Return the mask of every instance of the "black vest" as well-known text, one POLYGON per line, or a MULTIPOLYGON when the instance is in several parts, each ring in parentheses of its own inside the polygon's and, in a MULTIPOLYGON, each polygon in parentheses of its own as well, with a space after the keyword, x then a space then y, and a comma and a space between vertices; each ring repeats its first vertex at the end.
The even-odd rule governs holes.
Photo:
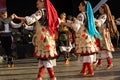
POLYGON ((47 19, 46 10, 41 10, 42 14, 42 16, 39 20, 40 24, 43 26, 47 26, 47 19))
POLYGON ((0 32, 0 36, 11 36, 11 34, 12 28, 10 24, 8 24, 9 28, 9 31, 11 32, 5 32, 5 27, 4 24, 6 24, 2 22, 2 24, 0 26, 0 31, 4 31, 4 32, 0 32))
MULTIPOLYGON (((5 25, 4 27, 5 23, 2 22, 2 25, 0 25, 0 31, 5 31, 5 25)), ((10 32, 12 29, 11 25, 9 24, 8 23, 9 27, 10 32)))

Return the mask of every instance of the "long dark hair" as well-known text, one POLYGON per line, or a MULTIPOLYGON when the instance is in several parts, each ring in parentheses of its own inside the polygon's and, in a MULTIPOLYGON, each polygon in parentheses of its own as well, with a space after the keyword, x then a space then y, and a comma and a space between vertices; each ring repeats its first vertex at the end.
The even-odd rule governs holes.
POLYGON ((111 35, 111 37, 112 37, 116 36, 117 28, 117 27, 114 21, 113 16, 108 5, 106 4, 105 3, 102 7, 103 10, 104 8, 104 12, 107 16, 106 24, 107 26, 106 27, 108 28, 111 35))

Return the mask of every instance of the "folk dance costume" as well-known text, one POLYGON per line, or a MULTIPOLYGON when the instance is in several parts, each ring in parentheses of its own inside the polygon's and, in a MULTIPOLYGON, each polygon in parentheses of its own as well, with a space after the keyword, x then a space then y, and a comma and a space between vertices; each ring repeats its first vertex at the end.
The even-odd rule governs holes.
POLYGON ((69 61, 70 57, 69 59, 70 52, 72 48, 72 46, 70 40, 70 34, 69 27, 65 26, 67 25, 60 24, 58 30, 58 40, 59 44, 58 42, 60 50, 60 51, 64 56, 65 60, 65 64, 69 64, 69 61))
MULTIPOLYGON (((17 24, 12 21, 12 17, 7 17, 7 14, 6 5, 2 6, 0 4, 0 38, 2 47, 4 50, 5 54, 7 57, 6 61, 7 59, 7 63, 8 67, 13 67, 14 65, 12 53, 12 48, 11 48, 13 40, 12 33, 12 28, 18 28, 22 26, 22 23, 18 24, 17 24)), ((6 0, 1 0, 0 3, 6 4, 4 1, 6 0)))
POLYGON ((10 16, 9 18, 3 19, 0 18, 0 38, 2 46, 4 49, 5 53, 7 56, 7 61, 8 67, 13 67, 14 66, 13 62, 12 49, 13 36, 12 35, 12 28, 18 28, 22 26, 22 23, 18 24, 15 23, 11 21, 12 19, 10 16))
POLYGON ((35 27, 36 29, 35 28, 36 31, 33 37, 33 41, 32 41, 35 47, 34 55, 37 59, 38 57, 39 62, 38 63, 39 68, 40 67, 39 71, 38 78, 41 78, 44 70, 46 67, 50 75, 50 78, 54 78, 55 77, 54 72, 52 68, 54 67, 52 66, 56 66, 56 59, 55 59, 57 55, 56 49, 55 42, 54 38, 51 36, 49 32, 46 28, 46 27, 41 26, 43 25, 40 26, 39 22, 37 22, 35 27))
POLYGON ((0 20, 0 27, 1 29, 0 29, 0 40, 1 40, 2 47, 4 48, 5 54, 7 55, 7 59, 6 59, 7 60, 8 67, 14 67, 13 56, 12 56, 12 42, 13 42, 13 36, 12 36, 12 32, 11 31, 12 31, 12 28, 18 28, 22 26, 22 23, 19 24, 15 24, 16 23, 10 22, 12 19, 10 17, 5 19, 4 20, 2 19, 0 20), (7 23, 6 21, 8 21, 7 23), (5 21, 5 20, 7 20, 5 21), (1 21, 2 20, 2 21, 1 21), (1 23, 2 23, 2 24, 1 23))
MULTIPOLYGON (((95 27, 94 21, 94 17, 93 15, 91 6, 89 2, 83 2, 86 6, 86 13, 84 12, 80 13, 77 17, 77 21, 76 19, 75 23, 72 24, 73 28, 74 29, 76 33, 75 44, 76 44, 75 47, 76 54, 80 54, 80 56, 82 56, 83 61, 83 65, 82 69, 80 73, 82 76, 90 76, 94 75, 94 73, 93 69, 92 64, 94 60, 94 55, 92 55, 96 52, 98 52, 98 49, 95 43, 94 35, 95 35, 100 38, 100 36, 95 27), (88 73, 86 75, 86 69, 88 69, 88 73), (91 24, 92 22, 92 26, 91 24)), ((82 4, 81 2, 79 6, 82 4)))
MULTIPOLYGON (((100 33, 102 37, 102 39, 100 41, 100 50, 98 56, 98 63, 96 67, 100 66, 102 63, 102 59, 106 59, 107 57, 107 64, 108 62, 107 69, 109 69, 113 66, 112 59, 113 57, 111 52, 115 51, 114 50, 113 43, 112 45, 110 34, 109 29, 107 25, 108 22, 107 21, 108 16, 105 12, 104 14, 101 14, 98 19, 97 18, 96 24, 98 28, 98 30, 100 33)), ((108 6, 106 4, 103 6, 108 6)))
POLYGON ((46 67, 47 69, 51 80, 56 80, 54 72, 53 66, 56 66, 56 59, 55 59, 57 55, 56 48, 55 40, 54 38, 54 34, 56 30, 59 23, 58 18, 57 12, 56 11, 49 0, 38 0, 37 2, 43 3, 44 2, 46 8, 39 9, 38 11, 30 16, 26 16, 25 19, 26 17, 26 23, 29 25, 35 23, 34 29, 35 31, 35 35, 34 33, 33 39, 32 41, 35 47, 34 55, 37 59, 38 57, 39 63, 39 67, 40 67, 37 80, 42 80, 42 76, 45 69, 46 67))

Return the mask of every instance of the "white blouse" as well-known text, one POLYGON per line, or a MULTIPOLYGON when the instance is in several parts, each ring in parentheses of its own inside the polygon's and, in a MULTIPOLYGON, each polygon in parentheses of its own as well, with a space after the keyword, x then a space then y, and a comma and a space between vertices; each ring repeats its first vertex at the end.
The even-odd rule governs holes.
POLYGON ((97 24, 97 27, 102 27, 100 26, 105 25, 105 22, 107 18, 107 16, 108 15, 104 14, 102 15, 98 18, 97 22, 96 26, 97 24))
POLYGON ((29 30, 33 30, 33 28, 34 26, 30 24, 32 24, 37 21, 42 17, 42 14, 44 14, 44 10, 46 9, 42 9, 40 10, 39 10, 34 13, 30 16, 26 16, 25 19, 26 17, 26 23, 28 24, 24 24, 25 28, 25 29, 29 30))
POLYGON ((84 12, 79 14, 78 14, 77 18, 73 24, 72 23, 73 29, 77 32, 80 28, 80 27, 84 25, 85 16, 84 15, 85 13, 84 12))
POLYGON ((45 12, 43 11, 45 9, 39 10, 32 14, 31 16, 26 16, 25 18, 26 18, 26 21, 28 25, 32 24, 38 20, 42 17, 43 12, 45 12), (43 12, 42 11, 43 11, 43 12))

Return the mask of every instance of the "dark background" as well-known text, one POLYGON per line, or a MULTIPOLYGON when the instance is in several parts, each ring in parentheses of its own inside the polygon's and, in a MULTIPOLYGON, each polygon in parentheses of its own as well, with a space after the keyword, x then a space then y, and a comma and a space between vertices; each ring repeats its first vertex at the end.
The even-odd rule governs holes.
MULTIPOLYGON (((32 37, 28 37, 28 35, 32 35, 31 36, 33 35, 31 31, 29 31, 25 30, 22 26, 20 29, 15 29, 15 31, 12 31, 16 34, 14 35, 15 43, 15 48, 13 49, 14 51, 14 56, 18 58, 33 57, 34 48, 33 45, 28 43, 29 42, 31 42, 32 37)), ((25 16, 29 15, 28 16, 35 12, 37 10, 36 5, 36 0, 7 0, 7 6, 8 14, 10 15, 14 13, 18 15, 19 16, 25 16)), ((51 1, 55 7, 58 13, 58 15, 63 12, 67 13, 67 15, 70 15, 77 16, 78 12, 79 14, 78 10, 78 7, 79 3, 83 0, 51 0, 51 1)), ((114 18, 118 18, 120 13, 120 6, 119 6, 120 4, 114 0, 115 1, 111 0, 107 0, 109 1, 107 2, 110 7, 112 14, 116 17, 114 18)), ((88 0, 91 2, 93 8, 100 0, 88 0)), ((0 50, 2 50, 1 48, 0 50)))
MULTIPOLYGON (((11 13, 16 13, 17 15, 22 16, 30 15, 36 11, 37 10, 36 7, 36 0, 7 0, 7 7, 9 15, 13 14, 11 13)), ((78 8, 79 2, 83 1, 81 0, 51 0, 51 1, 55 7, 58 12, 59 15, 61 12, 66 12, 69 16, 69 14, 75 16, 78 14, 78 8)), ((120 9, 119 2, 116 2, 116 0, 112 1, 114 0, 108 0, 108 2, 107 2, 110 7, 112 14, 116 17, 114 18, 118 18, 120 13, 120 9)), ((88 0, 91 2, 93 8, 100 0, 88 0)))

